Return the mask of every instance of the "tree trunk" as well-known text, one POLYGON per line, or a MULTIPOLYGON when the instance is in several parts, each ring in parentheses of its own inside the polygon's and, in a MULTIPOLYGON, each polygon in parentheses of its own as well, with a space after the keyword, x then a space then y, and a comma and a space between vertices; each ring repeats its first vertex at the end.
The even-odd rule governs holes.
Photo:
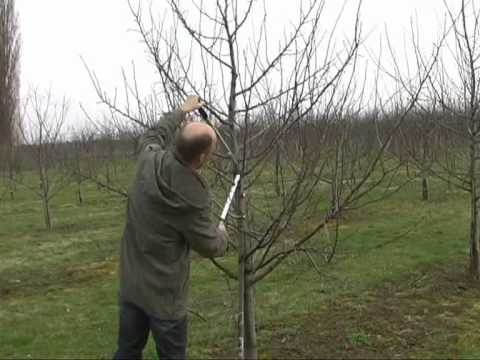
POLYGON ((77 182, 77 187, 78 185, 77 189, 78 201, 81 206, 83 203, 83 198, 82 191, 81 182, 79 179, 77 182))
POLYGON ((343 169, 341 169, 342 164, 343 152, 343 139, 342 142, 336 144, 335 166, 334 171, 331 187, 330 206, 331 210, 336 212, 338 207, 339 200, 338 198, 342 180, 343 176, 343 169))
POLYGON ((239 359, 257 359, 256 327, 255 306, 255 285, 253 284, 254 272, 254 259, 253 255, 246 257, 254 245, 252 240, 247 235, 246 210, 246 199, 242 187, 241 182, 237 194, 237 200, 239 215, 239 227, 241 230, 241 236, 239 246, 239 317, 238 321, 239 339, 239 359))
POLYGON ((246 202, 246 198, 245 194, 241 195, 244 222, 245 230, 243 233, 243 238, 246 245, 246 252, 252 254, 245 260, 245 291, 244 310, 245 332, 245 359, 258 359, 257 348, 256 328, 255 293, 254 275, 255 273, 255 256, 252 250, 254 248, 255 244, 252 238, 246 235, 248 230, 248 225, 246 222, 247 209, 246 202))
POLYGON ((428 201, 429 199, 429 191, 428 180, 427 176, 423 175, 422 176, 422 200, 424 201, 428 201))
POLYGON ((14 168, 10 164, 9 175, 9 183, 10 199, 13 200, 14 200, 16 191, 16 172, 14 168))
POLYGON ((110 185, 111 184, 110 173, 110 169, 108 164, 107 163, 106 170, 106 181, 107 185, 110 185))
POLYGON ((480 195, 479 191, 480 181, 480 143, 476 136, 473 137, 471 146, 470 163, 471 167, 470 171, 471 181, 471 217, 470 240, 470 274, 474 280, 480 280, 480 253, 479 249, 480 229, 480 195))
POLYGON ((45 225, 48 231, 49 231, 52 229, 50 212, 49 205, 49 201, 48 196, 44 196, 42 200, 43 200, 44 214, 44 219, 45 225))
POLYGON ((255 286, 253 283, 253 277, 251 272, 249 263, 253 263, 251 256, 247 261, 247 269, 248 273, 246 277, 245 291, 244 310, 245 332, 245 359, 258 359, 256 333, 256 324, 255 301, 255 286))
POLYGON ((48 177, 46 171, 43 167, 40 167, 40 195, 42 200, 43 206, 43 208, 44 222, 47 230, 50 231, 52 227, 51 224, 51 220, 49 204, 49 186, 48 177))
POLYGON ((423 151, 422 182, 422 200, 424 201, 428 201, 429 199, 429 193, 428 174, 428 165, 427 166, 424 164, 428 164, 428 144, 427 138, 428 137, 424 136, 423 141, 423 151))
POLYGON ((246 264, 245 260, 246 250, 246 237, 242 230, 244 230, 245 225, 244 224, 245 221, 240 214, 242 213, 244 204, 243 196, 241 194, 241 184, 242 180, 240 180, 239 189, 237 193, 237 202, 236 202, 239 214, 239 227, 242 232, 239 239, 239 252, 238 256, 239 260, 238 278, 239 284, 238 297, 239 301, 238 306, 239 306, 238 321, 239 359, 245 359, 245 305, 246 283, 245 274, 246 276, 246 264))
POLYGON ((275 157, 275 163, 274 182, 274 186, 275 192, 277 196, 280 196, 281 191, 280 186, 280 178, 279 180, 280 174, 279 175, 281 163, 280 165, 280 149, 278 144, 278 142, 276 146, 275 157))
POLYGON ((8 157, 9 166, 8 164, 9 172, 9 183, 10 199, 14 201, 16 190, 16 179, 15 158, 15 154, 14 150, 13 145, 10 145, 8 157))

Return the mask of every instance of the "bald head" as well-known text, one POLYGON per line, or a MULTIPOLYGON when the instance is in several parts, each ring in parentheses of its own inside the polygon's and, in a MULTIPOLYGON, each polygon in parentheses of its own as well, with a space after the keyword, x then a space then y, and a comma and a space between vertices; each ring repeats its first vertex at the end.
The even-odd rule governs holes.
POLYGON ((185 138, 189 138, 191 139, 196 137, 207 136, 211 138, 212 143, 216 143, 216 134, 212 127, 205 123, 201 122, 190 122, 182 129, 181 133, 185 138))
POLYGON ((176 151, 183 159, 195 168, 200 168, 203 164, 211 155, 216 147, 217 137, 212 127, 204 123, 198 122, 192 122, 183 127, 176 140, 176 151))

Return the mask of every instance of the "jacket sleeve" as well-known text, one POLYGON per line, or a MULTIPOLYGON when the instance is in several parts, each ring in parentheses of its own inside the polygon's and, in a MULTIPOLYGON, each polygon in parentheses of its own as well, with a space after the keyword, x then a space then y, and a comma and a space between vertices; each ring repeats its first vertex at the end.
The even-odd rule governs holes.
POLYGON ((178 109, 172 112, 164 113, 159 121, 154 128, 150 129, 140 137, 139 144, 139 153, 146 151, 153 151, 164 150, 172 141, 176 130, 178 126, 185 118, 186 113, 178 109))
POLYGON ((226 253, 228 243, 228 239, 226 234, 217 231, 217 226, 211 219, 210 212, 210 208, 204 208, 206 209, 199 210, 194 214, 183 231, 183 235, 194 251, 195 251, 202 256, 212 258, 222 256, 226 253))

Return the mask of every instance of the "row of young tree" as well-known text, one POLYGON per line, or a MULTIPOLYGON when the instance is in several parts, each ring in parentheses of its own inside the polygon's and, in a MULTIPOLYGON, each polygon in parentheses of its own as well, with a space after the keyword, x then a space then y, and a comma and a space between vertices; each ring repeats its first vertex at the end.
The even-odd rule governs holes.
POLYGON ((174 108, 187 94, 197 94, 206 101, 211 123, 218 133, 221 144, 212 163, 207 170, 219 197, 215 201, 219 213, 222 200, 237 173, 241 178, 228 226, 235 240, 232 245, 238 257, 237 268, 229 267, 226 262, 212 260, 214 265, 238 284, 236 311, 240 358, 257 358, 255 303, 255 287, 294 253, 310 254, 313 248, 330 261, 335 254, 341 215, 389 195, 419 177, 423 200, 430 198, 429 178, 435 177, 471 194, 470 259, 469 272, 474 279, 480 280, 479 242, 480 236, 480 131, 478 68, 480 57, 480 13, 471 2, 462 1, 458 9, 446 8, 447 19, 438 39, 426 52, 421 48, 419 32, 411 26, 411 61, 401 65, 389 43, 387 53, 370 60, 375 66, 361 64, 363 35, 360 17, 361 1, 351 23, 351 37, 339 41, 336 31, 344 10, 328 29, 323 28, 325 2, 320 0, 303 1, 296 22, 285 34, 277 49, 273 49, 268 37, 267 11, 255 1, 220 0, 208 5, 189 4, 197 16, 190 18, 178 0, 168 0, 169 10, 174 21, 170 24, 140 7, 130 6, 139 35, 158 74, 159 85, 149 97, 141 98, 134 74, 130 82, 125 75, 125 100, 120 103, 105 91, 93 70, 87 69, 93 85, 109 116, 108 126, 91 118, 95 131, 85 131, 62 140, 67 107, 65 102, 58 104, 50 96, 33 92, 19 112, 21 120, 14 132, 17 142, 9 141, 2 167, 7 191, 14 200, 16 186, 28 188, 42 200, 46 227, 51 228, 50 201, 65 186, 75 184, 79 204, 83 202, 82 184, 88 180, 125 198, 126 192, 116 181, 115 170, 120 158, 135 157, 135 138, 141 130, 155 125, 161 109, 174 108), (243 29, 255 19, 257 31, 253 38, 243 29), (186 37, 191 39, 187 53, 179 40, 186 37), (26 172, 35 176, 36 182, 30 182, 31 176, 20 176, 26 172), (383 65, 386 57, 390 58, 390 66, 383 65), (323 230, 329 237, 317 236, 323 230), (383 195, 371 197, 372 192, 383 195))

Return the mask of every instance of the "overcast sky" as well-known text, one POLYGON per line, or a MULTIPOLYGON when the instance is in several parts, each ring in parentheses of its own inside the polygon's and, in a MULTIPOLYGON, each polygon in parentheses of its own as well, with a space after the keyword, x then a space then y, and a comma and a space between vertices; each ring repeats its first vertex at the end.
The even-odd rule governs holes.
MULTIPOLYGON (((121 68, 130 66, 133 60, 138 70, 139 83, 146 88, 156 80, 152 67, 146 60, 145 51, 136 33, 132 31, 134 23, 126 0, 17 0, 17 10, 19 15, 22 40, 21 75, 22 94, 26 94, 30 86, 46 89, 51 87, 57 96, 65 96, 70 99, 71 107, 70 122, 81 121, 81 112, 77 110, 80 102, 90 109, 95 109, 96 97, 89 79, 80 58, 81 55, 88 64, 99 76, 106 89, 112 89, 122 85, 121 68)), ((429 44, 435 40, 444 11, 442 0, 364 0, 361 14, 364 34, 370 34, 366 45, 375 49, 379 34, 387 26, 392 42, 402 52, 404 33, 409 30, 411 16, 418 16, 421 31, 422 43, 429 44)), ((270 23, 281 30, 296 13, 299 2, 291 0, 266 0, 267 4, 276 8, 270 14, 270 23)), ((333 17, 342 1, 338 0, 326 0, 326 16, 333 17)), ((163 0, 152 0, 160 8, 165 5, 163 0)), ((449 0, 451 6, 459 5, 460 0, 449 0)), ((148 5, 151 1, 143 0, 142 4, 148 5)), ((348 5, 357 1, 349 0, 348 5)), ((350 30, 345 28, 346 33, 350 30)))

